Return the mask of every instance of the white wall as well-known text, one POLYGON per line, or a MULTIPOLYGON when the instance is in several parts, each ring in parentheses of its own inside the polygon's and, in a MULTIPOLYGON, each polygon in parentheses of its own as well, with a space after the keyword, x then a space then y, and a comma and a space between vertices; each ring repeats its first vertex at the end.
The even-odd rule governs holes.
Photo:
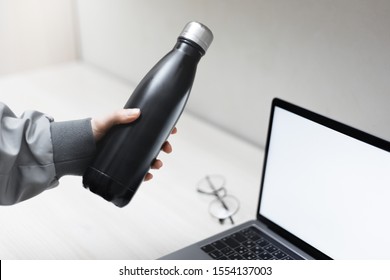
POLYGON ((278 96, 390 140, 390 114, 388 109, 390 102, 390 31, 390 1, 382 0, 215 0, 78 0, 77 4, 81 38, 81 58, 136 84, 156 61, 172 48, 177 36, 186 22, 197 19, 209 26, 215 34, 215 40, 199 67, 198 74, 187 109, 258 145, 264 145, 271 98, 278 96))
POLYGON ((0 75, 44 66, 65 61, 76 59, 76 49, 73 10, 72 1, 66 0, 0 0, 0 75))

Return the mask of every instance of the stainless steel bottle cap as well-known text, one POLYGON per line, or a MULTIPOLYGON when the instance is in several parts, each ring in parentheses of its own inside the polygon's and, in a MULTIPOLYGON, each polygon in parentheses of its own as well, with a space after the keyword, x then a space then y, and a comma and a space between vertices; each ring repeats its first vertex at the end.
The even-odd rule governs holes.
POLYGON ((208 48, 213 40, 213 35, 210 29, 206 26, 198 22, 193 21, 195 22, 189 22, 184 28, 179 37, 183 37, 196 43, 197 44, 206 52, 208 48))

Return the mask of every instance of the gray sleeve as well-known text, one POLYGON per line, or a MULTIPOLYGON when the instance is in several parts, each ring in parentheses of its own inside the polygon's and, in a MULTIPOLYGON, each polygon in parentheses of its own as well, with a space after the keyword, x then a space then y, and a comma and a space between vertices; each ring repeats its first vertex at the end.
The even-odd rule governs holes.
POLYGON ((48 189, 58 185, 58 179, 62 176, 68 174, 80 175, 95 152, 95 145, 89 119, 66 122, 52 122, 48 116, 36 111, 26 111, 19 118, 4 104, 0 102, 0 205, 10 205, 30 198, 48 189))
POLYGON ((56 176, 59 178, 65 175, 82 175, 84 172, 88 164, 91 160, 95 152, 95 141, 93 137, 90 118, 86 119, 61 122, 55 122, 51 123, 51 129, 56 176))

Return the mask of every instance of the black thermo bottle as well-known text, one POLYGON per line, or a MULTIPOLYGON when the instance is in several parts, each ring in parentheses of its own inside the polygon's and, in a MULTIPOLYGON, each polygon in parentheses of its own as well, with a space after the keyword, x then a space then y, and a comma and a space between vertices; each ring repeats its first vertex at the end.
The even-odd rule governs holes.
POLYGON ((141 116, 133 123, 113 127, 98 144, 96 156, 85 172, 83 178, 84 186, 119 207, 127 205, 133 196, 149 170, 151 165, 156 158, 163 144, 170 134, 181 114, 187 102, 194 79, 198 62, 205 53, 213 39, 213 34, 207 27, 197 22, 189 22, 179 36, 173 49, 156 64, 140 82, 126 103, 125 108, 141 108, 141 116))

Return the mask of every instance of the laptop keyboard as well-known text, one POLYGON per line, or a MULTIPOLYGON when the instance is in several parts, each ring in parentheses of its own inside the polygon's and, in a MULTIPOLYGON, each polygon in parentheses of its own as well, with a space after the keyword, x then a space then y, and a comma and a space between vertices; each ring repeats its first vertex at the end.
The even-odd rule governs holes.
POLYGON ((212 242, 200 248, 212 258, 220 260, 279 260, 292 260, 293 258, 283 246, 274 243, 263 235, 258 229, 252 226, 249 226, 219 240, 212 242))

